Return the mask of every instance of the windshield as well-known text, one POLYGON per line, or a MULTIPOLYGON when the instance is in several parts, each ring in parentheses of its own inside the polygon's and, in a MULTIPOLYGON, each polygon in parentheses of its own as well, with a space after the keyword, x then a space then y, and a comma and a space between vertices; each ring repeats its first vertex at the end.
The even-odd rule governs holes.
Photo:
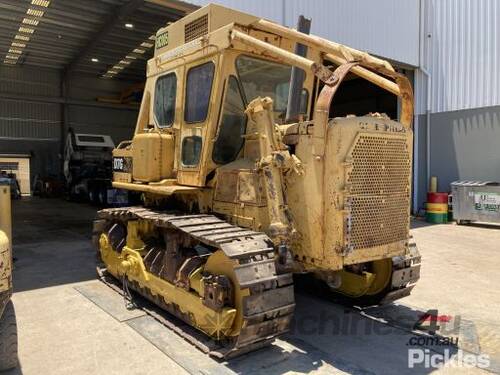
MULTIPOLYGON (((242 86, 247 103, 258 97, 270 97, 273 101, 275 116, 278 119, 283 119, 287 108, 290 80, 292 68, 286 65, 242 55, 237 58, 236 63, 236 67, 242 86)), ((302 114, 306 112, 307 102, 307 91, 303 89, 301 109, 302 114)))

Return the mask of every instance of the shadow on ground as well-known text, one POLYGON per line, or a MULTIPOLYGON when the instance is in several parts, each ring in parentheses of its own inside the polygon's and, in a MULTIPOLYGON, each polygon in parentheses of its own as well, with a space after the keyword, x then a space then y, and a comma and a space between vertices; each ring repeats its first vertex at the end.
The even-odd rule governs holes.
POLYGON ((92 226, 92 221, 95 215, 96 209, 90 206, 54 199, 40 199, 32 198, 13 202, 13 246, 14 268, 13 277, 14 291, 17 292, 88 280, 95 278, 94 260, 95 256, 90 242, 92 226))
MULTIPOLYGON (((307 373, 313 371, 327 374, 344 372, 354 374, 404 374, 409 373, 426 374, 433 370, 422 367, 408 368, 409 345, 411 337, 421 337, 421 333, 413 332, 413 324, 426 312, 400 304, 373 308, 362 311, 336 303, 331 297, 313 286, 303 286, 298 282, 296 297, 296 312, 291 331, 269 347, 225 362, 218 362, 208 357, 148 315, 143 314, 123 321, 189 372, 212 374, 236 373, 253 374, 279 374, 290 372, 307 373)), ((94 252, 90 243, 91 225, 96 210, 89 206, 57 200, 32 199, 15 202, 13 207, 14 221, 14 254, 15 258, 14 285, 16 292, 90 280, 95 284, 94 252)), ((457 352, 456 346, 423 345, 416 348, 439 354, 449 349, 451 355, 457 352)), ((116 303, 123 307, 123 298, 116 292, 116 303)), ((427 226, 425 222, 416 221, 411 224, 415 227, 427 226)), ((23 372, 19 369, 10 373, 19 375, 23 372)))
MULTIPOLYGON (((414 325, 425 312, 402 305, 393 305, 381 307, 373 307, 363 310, 332 303, 313 294, 304 294, 303 288, 296 295, 297 306, 295 316, 289 333, 283 336, 268 347, 227 361, 218 361, 206 355, 163 324, 173 324, 177 327, 181 327, 185 324, 163 311, 153 306, 147 301, 134 293, 135 310, 127 310, 119 290, 113 290, 97 280, 74 287, 83 295, 120 322, 128 325, 161 351, 190 373, 199 373, 202 368, 204 374, 267 374, 276 375, 289 372, 330 374, 334 373, 367 374, 403 374, 408 373, 427 374, 433 370, 417 364, 413 369, 408 366, 408 349, 427 350, 434 354, 443 354, 446 349, 451 356, 457 353, 457 347, 453 345, 440 346, 428 343, 417 346, 409 345, 412 338, 427 337, 423 331, 414 331, 414 325), (144 314, 139 308, 148 310, 152 315, 144 314)), ((189 336, 196 336, 192 329, 184 328, 183 332, 189 336)), ((455 337, 460 333, 454 332, 455 337)))

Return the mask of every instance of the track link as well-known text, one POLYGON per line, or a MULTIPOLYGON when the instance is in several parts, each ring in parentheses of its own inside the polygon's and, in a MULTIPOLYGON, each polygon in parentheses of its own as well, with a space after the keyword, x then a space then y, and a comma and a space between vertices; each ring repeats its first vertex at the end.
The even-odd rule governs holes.
POLYGON ((421 257, 416 244, 411 236, 408 246, 408 253, 403 256, 395 257, 392 259, 393 267, 391 280, 386 293, 379 303, 380 305, 392 303, 394 301, 410 295, 411 292, 417 283, 420 277, 421 257))
MULTIPOLYGON (((288 331, 295 305, 292 273, 277 275, 275 264, 275 256, 271 241, 266 234, 235 226, 224 221, 213 215, 204 214, 188 215, 150 209, 142 207, 104 209, 98 212, 97 219, 94 223, 93 241, 97 249, 100 235, 109 223, 126 222, 130 220, 149 220, 158 228, 175 229, 184 233, 206 245, 222 250, 228 258, 235 260, 238 264, 234 269, 241 288, 248 288, 250 292, 243 300, 243 324, 239 334, 236 338, 207 345, 207 340, 192 332, 192 329, 175 328, 157 314, 150 313, 203 351, 219 358, 234 357, 270 344, 278 336, 288 331)), ((134 290, 177 317, 186 321, 185 317, 148 290, 134 283, 129 284, 134 290)), ((109 280, 104 277, 102 279, 109 284, 109 280)))

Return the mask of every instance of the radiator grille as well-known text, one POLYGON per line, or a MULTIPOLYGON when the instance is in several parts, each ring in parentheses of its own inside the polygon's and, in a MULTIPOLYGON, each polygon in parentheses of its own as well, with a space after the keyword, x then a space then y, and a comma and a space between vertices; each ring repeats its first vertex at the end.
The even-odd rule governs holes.
POLYGON ((348 182, 351 194, 358 194, 381 195, 389 193, 407 193, 410 187, 409 180, 411 169, 411 161, 408 150, 406 138, 385 138, 380 136, 366 135, 360 136, 352 152, 352 157, 353 167, 348 177, 348 182))
POLYGON ((186 43, 204 35, 208 34, 208 15, 205 15, 185 25, 185 41, 186 43))
POLYGON ((410 185, 411 163, 410 151, 409 151, 406 137, 385 137, 377 135, 367 134, 359 137, 351 153, 352 165, 347 175, 348 196, 346 204, 349 212, 347 227, 348 233, 347 237, 348 247, 353 250, 373 247, 387 244, 407 239, 409 224, 410 185))

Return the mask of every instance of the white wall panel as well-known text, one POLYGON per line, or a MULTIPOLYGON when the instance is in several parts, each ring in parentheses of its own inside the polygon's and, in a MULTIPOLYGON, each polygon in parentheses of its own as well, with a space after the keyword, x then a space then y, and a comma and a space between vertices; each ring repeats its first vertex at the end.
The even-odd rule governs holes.
MULTIPOLYGON (((295 27, 299 14, 312 19, 312 33, 343 44, 410 65, 418 66, 419 0, 272 0, 215 0, 216 3, 272 20, 288 26, 295 27)), ((188 2, 201 6, 208 4, 211 0, 188 0, 188 2)))
MULTIPOLYGON (((500 5, 498 0, 423 0, 425 9, 424 50, 424 66, 432 76, 431 93, 431 112, 442 112, 500 105, 500 52, 499 39, 500 5)), ((418 104, 417 109, 418 113, 425 113, 425 76, 418 74, 418 85, 423 88, 417 98, 418 104)))

